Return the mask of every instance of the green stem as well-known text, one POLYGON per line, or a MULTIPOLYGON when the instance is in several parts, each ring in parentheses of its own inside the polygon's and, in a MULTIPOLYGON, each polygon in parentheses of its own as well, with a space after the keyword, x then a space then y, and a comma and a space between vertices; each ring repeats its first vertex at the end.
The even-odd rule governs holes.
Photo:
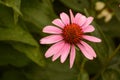
POLYGON ((117 53, 120 49, 120 43, 117 48, 115 50, 109 57, 107 61, 107 63, 109 63, 117 53))
POLYGON ((81 62, 80 71, 83 71, 84 69, 85 64, 87 60, 88 59, 84 58, 82 64, 81 62))

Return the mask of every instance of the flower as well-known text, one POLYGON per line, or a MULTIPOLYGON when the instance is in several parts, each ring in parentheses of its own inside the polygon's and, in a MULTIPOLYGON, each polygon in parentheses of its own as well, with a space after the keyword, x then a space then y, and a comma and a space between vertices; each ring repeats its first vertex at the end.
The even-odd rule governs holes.
POLYGON ((108 22, 112 19, 113 15, 113 11, 109 8, 105 6, 107 5, 103 2, 101 1, 97 1, 99 2, 96 2, 95 6, 95 10, 98 11, 100 11, 98 15, 97 16, 98 19, 104 18, 105 23, 106 22, 108 22))
POLYGON ((48 33, 52 35, 45 37, 40 40, 40 44, 54 44, 46 51, 45 56, 47 58, 48 58, 52 56, 52 61, 54 61, 58 58, 60 57, 61 64, 62 63, 64 63, 68 56, 69 54, 70 60, 70 68, 72 68, 75 59, 76 53, 75 47, 78 47, 81 51, 85 57, 91 60, 93 60, 96 56, 96 54, 92 47, 82 40, 85 40, 83 39, 93 42, 101 42, 101 39, 91 36, 84 34, 87 33, 92 32, 96 29, 91 25, 89 24, 93 21, 93 17, 88 17, 88 18, 83 15, 79 13, 78 13, 74 16, 71 10, 70 11, 70 18, 66 13, 62 12, 60 15, 60 19, 58 18, 52 21, 52 23, 55 25, 49 25, 44 27, 43 30, 44 33, 48 33))
POLYGON ((103 9, 105 7, 105 3, 101 1, 97 1, 99 2, 96 2, 95 6, 95 10, 99 11, 103 9))
POLYGON ((103 9, 100 14, 98 14, 97 18, 100 19, 104 17, 104 21, 107 22, 108 22, 112 19, 113 13, 111 12, 107 9, 103 9))

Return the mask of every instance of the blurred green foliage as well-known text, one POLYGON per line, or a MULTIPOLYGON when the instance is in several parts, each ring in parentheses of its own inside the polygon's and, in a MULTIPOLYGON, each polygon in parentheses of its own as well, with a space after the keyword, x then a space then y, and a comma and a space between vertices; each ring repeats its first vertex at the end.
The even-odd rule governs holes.
POLYGON ((120 40, 120 9, 119 4, 120 6, 120 0, 100 0, 103 2, 106 4, 105 8, 109 9, 112 14, 112 19, 108 22, 104 22, 104 18, 100 19, 97 18, 97 16, 100 12, 95 10, 95 5, 99 0, 0 0, 0 80, 120 80, 120 44, 119 46, 120 40), (102 43, 97 44, 93 43, 89 43, 95 50, 97 54, 97 58, 92 61, 89 61, 85 59, 84 58, 79 50, 77 50, 75 63, 72 69, 69 69, 69 62, 68 60, 63 64, 60 63, 59 60, 52 62, 51 59, 45 59, 44 56, 45 51, 48 49, 48 46, 42 45, 39 44, 39 40, 46 34, 42 33, 42 28, 46 25, 51 24, 51 21, 59 16, 59 13, 64 12, 68 13, 69 9, 73 9, 74 13, 79 12, 87 16, 92 16, 94 17, 94 21, 92 24, 94 25, 96 30, 92 33, 90 34, 96 36, 102 39, 102 43))

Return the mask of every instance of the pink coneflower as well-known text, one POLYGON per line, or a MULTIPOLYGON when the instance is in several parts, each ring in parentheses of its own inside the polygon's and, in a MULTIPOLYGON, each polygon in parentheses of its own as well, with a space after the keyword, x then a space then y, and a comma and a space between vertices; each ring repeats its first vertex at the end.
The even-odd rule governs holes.
POLYGON ((69 54, 70 60, 70 67, 71 69, 74 63, 76 52, 75 47, 78 47, 81 51, 85 57, 91 60, 96 57, 96 54, 92 47, 82 40, 85 40, 83 39, 93 42, 101 42, 101 39, 91 36, 84 34, 87 33, 92 32, 96 29, 91 25, 89 24, 93 21, 93 17, 88 17, 88 18, 83 15, 79 13, 78 13, 74 16, 71 10, 70 11, 70 18, 66 13, 62 12, 60 15, 60 19, 58 18, 52 21, 52 23, 55 25, 49 25, 44 27, 43 30, 44 33, 48 33, 51 34, 51 35, 41 39, 40 42, 42 44, 54 44, 46 51, 45 56, 47 58, 48 58, 52 56, 52 61, 54 61, 58 58, 60 57, 61 64, 62 63, 64 63, 69 54))

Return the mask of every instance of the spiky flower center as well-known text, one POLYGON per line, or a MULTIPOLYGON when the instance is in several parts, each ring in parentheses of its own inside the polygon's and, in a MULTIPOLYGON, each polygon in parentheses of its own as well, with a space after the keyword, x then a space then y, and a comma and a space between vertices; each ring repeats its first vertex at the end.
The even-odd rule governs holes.
POLYGON ((62 37, 63 35, 64 39, 67 43, 74 44, 78 43, 80 40, 81 39, 82 39, 83 32, 81 27, 78 25, 73 23, 69 25, 66 25, 63 30, 62 37))

